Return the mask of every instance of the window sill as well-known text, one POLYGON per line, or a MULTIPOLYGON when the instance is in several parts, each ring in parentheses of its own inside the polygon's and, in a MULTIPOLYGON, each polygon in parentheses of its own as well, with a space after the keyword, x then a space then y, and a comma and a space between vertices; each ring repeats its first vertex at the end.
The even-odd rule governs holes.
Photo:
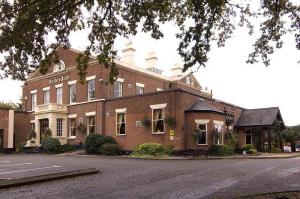
POLYGON ((152 134, 157 135, 164 134, 166 132, 152 132, 152 134))
POLYGON ((209 144, 196 144, 199 146, 207 146, 209 144))
POLYGON ((126 134, 116 134, 116 136, 126 136, 126 134))
POLYGON ((71 136, 66 139, 71 140, 77 139, 76 138, 76 136, 71 136))

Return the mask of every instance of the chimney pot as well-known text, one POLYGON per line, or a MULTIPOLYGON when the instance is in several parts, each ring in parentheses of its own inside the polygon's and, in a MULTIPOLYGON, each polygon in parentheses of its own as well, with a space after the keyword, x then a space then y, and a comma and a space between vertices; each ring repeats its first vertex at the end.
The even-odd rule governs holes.
POLYGON ((133 46, 132 42, 130 42, 126 44, 125 49, 122 50, 123 54, 123 58, 122 56, 121 60, 122 61, 130 65, 135 65, 134 59, 134 55, 136 50, 133 46))

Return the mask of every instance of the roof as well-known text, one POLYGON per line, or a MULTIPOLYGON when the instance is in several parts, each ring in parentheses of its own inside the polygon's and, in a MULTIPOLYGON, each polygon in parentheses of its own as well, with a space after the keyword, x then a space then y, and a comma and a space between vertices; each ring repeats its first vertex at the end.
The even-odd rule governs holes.
POLYGON ((237 127, 256 126, 268 126, 273 125, 273 124, 277 118, 282 121, 282 119, 279 108, 277 107, 270 107, 270 108, 250 109, 243 110, 235 126, 237 127))
POLYGON ((199 98, 192 106, 185 111, 189 112, 214 112, 224 114, 224 112, 223 112, 216 107, 211 104, 207 103, 204 99, 200 98, 199 98))

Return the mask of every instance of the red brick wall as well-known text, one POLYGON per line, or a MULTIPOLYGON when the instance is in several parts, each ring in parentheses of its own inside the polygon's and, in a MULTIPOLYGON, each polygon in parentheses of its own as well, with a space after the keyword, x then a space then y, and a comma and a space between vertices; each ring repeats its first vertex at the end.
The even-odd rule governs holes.
POLYGON ((9 110, 7 109, 1 109, 0 107, 0 129, 3 129, 4 131, 4 146, 6 149, 8 142, 8 136, 9 120, 9 110))
POLYGON ((22 112, 15 112, 14 117, 14 125, 15 143, 15 148, 18 144, 25 143, 26 143, 27 139, 31 134, 31 127, 30 120, 30 116, 28 113, 22 112))

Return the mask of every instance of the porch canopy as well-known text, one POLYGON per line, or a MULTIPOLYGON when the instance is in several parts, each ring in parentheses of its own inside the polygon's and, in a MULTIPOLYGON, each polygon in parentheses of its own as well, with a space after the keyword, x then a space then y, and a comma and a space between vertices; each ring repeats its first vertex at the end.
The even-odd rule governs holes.
POLYGON ((270 108, 250 109, 243 110, 243 111, 235 125, 236 129, 238 127, 246 127, 265 126, 272 126, 276 120, 283 124, 284 127, 284 125, 283 120, 280 112, 279 107, 270 107, 270 108))

